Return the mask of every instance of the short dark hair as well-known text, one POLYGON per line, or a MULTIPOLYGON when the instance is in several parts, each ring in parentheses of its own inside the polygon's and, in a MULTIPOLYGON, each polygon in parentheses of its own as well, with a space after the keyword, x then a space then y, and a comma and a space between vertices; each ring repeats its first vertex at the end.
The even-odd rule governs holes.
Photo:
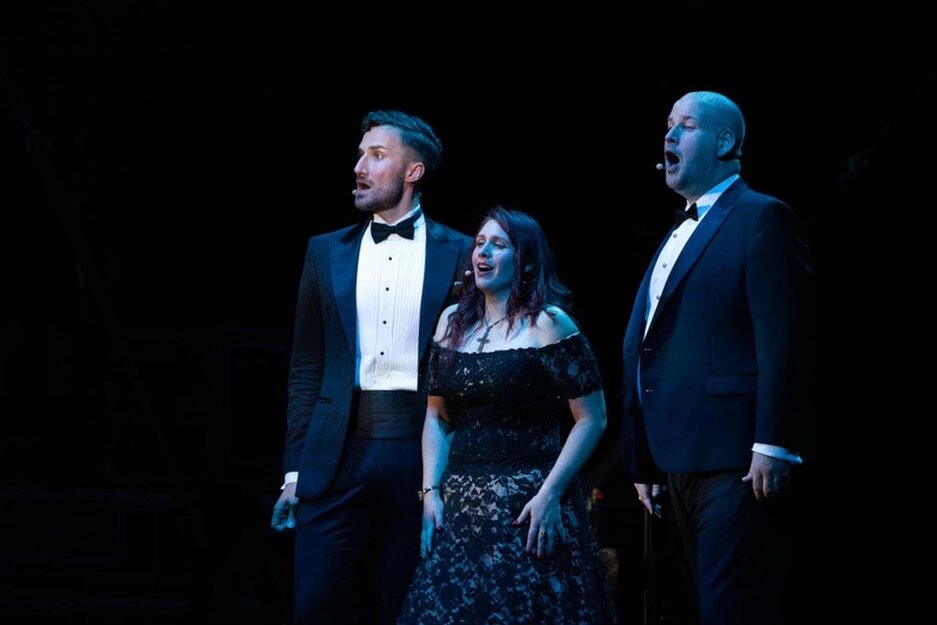
POLYGON ((392 110, 378 110, 367 113, 362 121, 361 130, 362 134, 377 126, 390 126, 395 128, 399 131, 402 143, 417 153, 425 167, 425 173, 421 182, 428 178, 438 169, 442 152, 442 143, 429 124, 420 118, 400 111, 392 110))

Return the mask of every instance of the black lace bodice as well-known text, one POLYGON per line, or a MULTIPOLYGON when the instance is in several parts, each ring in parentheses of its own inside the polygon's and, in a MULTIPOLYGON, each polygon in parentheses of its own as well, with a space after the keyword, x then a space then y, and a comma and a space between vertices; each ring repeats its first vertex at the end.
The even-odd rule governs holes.
POLYGON ((440 395, 446 399, 451 425, 455 430, 449 457, 450 470, 470 469, 472 464, 530 467, 549 469, 560 450, 560 417, 568 414, 567 399, 587 395, 601 388, 601 377, 589 344, 580 333, 541 348, 524 348, 475 353, 459 352, 433 344, 428 369, 428 387, 430 395, 440 395))

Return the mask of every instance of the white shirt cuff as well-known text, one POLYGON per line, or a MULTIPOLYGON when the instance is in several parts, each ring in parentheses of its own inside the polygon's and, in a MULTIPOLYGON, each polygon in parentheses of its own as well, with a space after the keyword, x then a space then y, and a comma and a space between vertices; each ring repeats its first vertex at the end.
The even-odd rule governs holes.
POLYGON ((752 451, 774 458, 783 460, 795 464, 803 464, 802 458, 797 454, 785 448, 779 446, 756 443, 752 446, 752 451))
POLYGON ((285 474, 283 485, 282 483, 280 490, 284 490, 287 485, 298 482, 298 471, 292 471, 285 474))

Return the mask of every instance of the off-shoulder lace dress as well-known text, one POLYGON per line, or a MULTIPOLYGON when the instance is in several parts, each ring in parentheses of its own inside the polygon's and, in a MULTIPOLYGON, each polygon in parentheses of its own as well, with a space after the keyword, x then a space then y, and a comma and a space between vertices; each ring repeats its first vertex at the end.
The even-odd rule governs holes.
POLYGON ((457 624, 604 624, 612 622, 604 580, 605 574, 591 531, 583 494, 575 481, 563 498, 561 513, 564 535, 555 542, 553 553, 541 560, 524 552, 529 523, 511 526, 525 505, 537 492, 561 451, 560 418, 570 418, 567 400, 602 389, 597 363, 587 340, 579 333, 548 346, 475 353, 460 352, 434 344, 430 353, 428 380, 430 394, 445 397, 453 432, 448 463, 442 482, 445 510, 444 528, 435 534, 432 553, 418 565, 398 623, 402 625, 457 624))

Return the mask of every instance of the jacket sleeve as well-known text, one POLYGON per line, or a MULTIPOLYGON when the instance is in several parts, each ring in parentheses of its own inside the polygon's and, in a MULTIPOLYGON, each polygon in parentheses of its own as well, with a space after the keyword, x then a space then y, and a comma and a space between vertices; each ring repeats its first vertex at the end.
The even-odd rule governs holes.
POLYGON ((310 240, 307 251, 299 288, 288 382, 287 431, 283 463, 284 472, 297 471, 311 416, 322 383, 324 359, 323 354, 323 325, 320 302, 320 287, 315 263, 314 242, 310 240))
POLYGON ((808 247, 793 212, 785 204, 777 202, 762 210, 755 221, 747 252, 745 284, 753 327, 758 375, 756 402, 755 442, 776 445, 792 450, 803 449, 806 421, 807 401, 813 346, 813 271, 808 258, 808 247))

